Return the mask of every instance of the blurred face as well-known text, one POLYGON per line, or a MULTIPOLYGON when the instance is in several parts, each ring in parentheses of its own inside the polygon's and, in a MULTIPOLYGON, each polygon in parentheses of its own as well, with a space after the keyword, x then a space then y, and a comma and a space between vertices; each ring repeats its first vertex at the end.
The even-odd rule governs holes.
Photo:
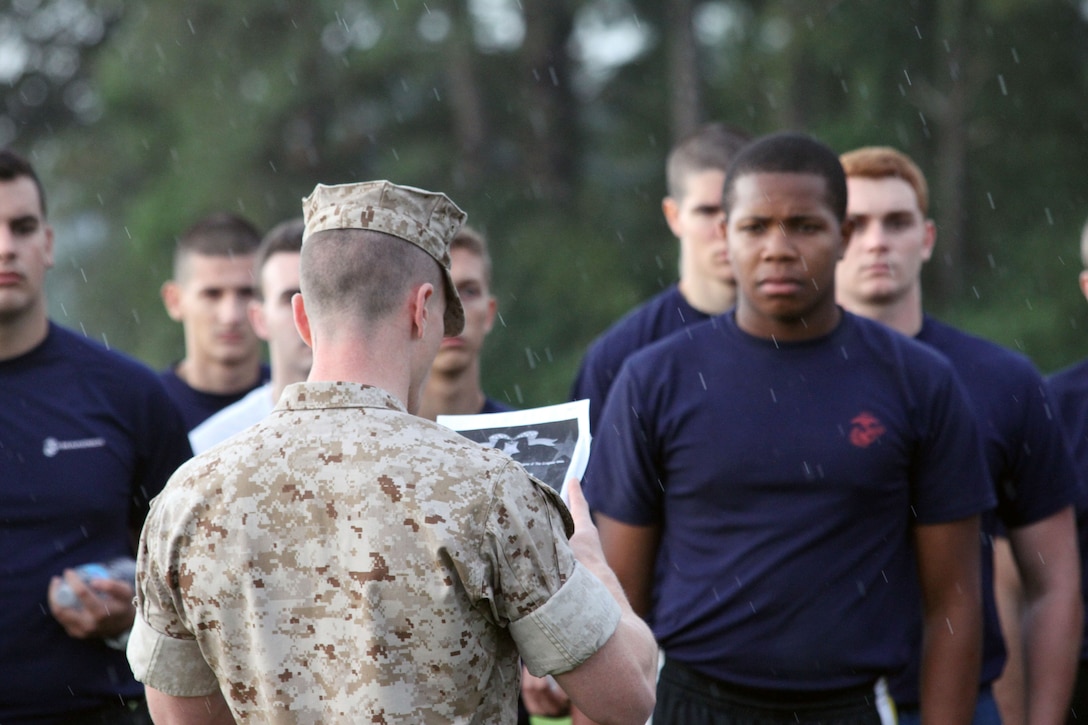
POLYGON ((683 254, 686 259, 686 272, 708 279, 733 283, 733 273, 729 260, 723 225, 722 190, 726 173, 715 170, 709 170, 693 174, 687 178, 683 199, 666 198, 663 203, 663 210, 670 229, 680 242, 683 254))
POLYGON ((919 286, 922 265, 930 258, 935 238, 934 224, 923 217, 913 187, 898 177, 879 178, 848 177, 848 217, 853 227, 850 243, 837 270, 836 281, 838 298, 848 307, 893 304, 919 286))
POLYGON ((254 295, 253 256, 211 256, 192 253, 188 255, 179 274, 180 279, 169 282, 163 287, 163 296, 168 312, 173 319, 182 323, 185 329, 186 357, 197 365, 214 364, 229 365, 242 363, 259 355, 259 342, 248 319, 247 308, 254 295))
POLYGON ((828 333, 837 323, 839 316, 834 297, 835 266, 842 254, 845 242, 844 231, 827 199, 826 181, 822 176, 806 173, 752 173, 737 178, 734 183, 733 206, 729 209, 726 228, 731 258, 738 285, 737 323, 746 332, 761 337, 789 340, 807 339, 828 333))
POLYGON ((274 375, 285 383, 305 381, 312 363, 312 351, 303 341, 295 325, 291 300, 295 293, 299 293, 299 253, 278 252, 268 257, 260 273, 263 302, 253 301, 250 306, 250 318, 257 335, 268 342, 274 375))
POLYGON ((433 373, 451 375, 467 369, 478 360, 485 338, 492 328, 497 306, 495 299, 491 296, 485 274, 484 262, 481 257, 468 249, 456 248, 451 251, 451 275, 465 311, 465 325, 462 334, 444 338, 432 367, 433 373))
POLYGON ((53 230, 44 220, 37 188, 33 180, 26 177, 20 177, 7 181, 0 181, 0 325, 25 317, 31 310, 40 309, 44 315, 44 282, 46 271, 53 266, 53 230))

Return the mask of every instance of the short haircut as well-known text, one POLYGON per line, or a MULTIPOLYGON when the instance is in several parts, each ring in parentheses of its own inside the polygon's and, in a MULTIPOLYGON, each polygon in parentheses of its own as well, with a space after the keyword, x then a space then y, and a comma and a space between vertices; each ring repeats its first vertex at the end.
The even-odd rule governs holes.
POLYGON ((794 132, 784 132, 761 137, 740 151, 727 174, 723 189, 723 205, 728 217, 733 205, 736 180, 743 176, 760 173, 789 173, 818 175, 825 178, 828 204, 840 221, 845 220, 847 194, 845 173, 837 155, 828 146, 808 135, 794 132))
POLYGON ((487 241, 480 232, 473 228, 465 225, 459 231, 450 242, 450 250, 463 249, 480 257, 483 262, 485 281, 490 288, 491 280, 492 261, 489 253, 487 241))
POLYGON ((1085 268, 1088 269, 1088 221, 1086 221, 1081 234, 1080 246, 1082 261, 1085 268))
POLYGON ((255 290, 255 296, 258 301, 263 300, 264 296, 261 279, 261 273, 269 258, 279 253, 301 253, 305 222, 302 216, 279 223, 267 232, 256 251, 254 268, 257 284, 255 290))
POLYGON ((679 140, 673 147, 668 156, 666 163, 666 179, 668 195, 679 201, 685 195, 687 178, 697 173, 716 170, 725 173, 739 150, 749 142, 751 137, 745 132, 718 122, 706 124, 679 140))
POLYGON ((246 219, 229 212, 217 212, 201 218, 184 231, 177 240, 174 257, 174 272, 175 278, 179 277, 184 260, 191 254, 220 257, 251 256, 255 253, 261 241, 261 237, 256 227, 246 219))
POLYGON ((923 216, 928 216, 929 193, 925 176, 913 160, 898 150, 891 147, 872 146, 860 148, 843 154, 840 159, 847 177, 859 177, 872 179, 899 178, 911 186, 915 193, 919 208, 923 216))
POLYGON ((21 177, 26 177, 31 179, 37 188, 43 220, 46 216, 46 200, 44 190, 40 180, 31 163, 24 157, 11 149, 2 149, 0 153, 0 180, 7 182, 13 181, 21 177))
POLYGON ((307 309, 313 319, 346 316, 368 322, 377 322, 391 314, 403 301, 404 296, 415 285, 428 282, 434 285, 438 295, 444 299, 444 278, 438 263, 420 247, 383 232, 360 229, 332 229, 312 234, 303 246, 300 261, 300 282, 307 309))

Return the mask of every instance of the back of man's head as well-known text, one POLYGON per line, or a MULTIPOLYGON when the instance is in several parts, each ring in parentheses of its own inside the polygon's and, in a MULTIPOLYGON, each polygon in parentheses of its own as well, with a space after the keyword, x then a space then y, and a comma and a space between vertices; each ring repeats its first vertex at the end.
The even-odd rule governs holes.
POLYGON ((0 181, 10 182, 22 177, 30 178, 34 183, 37 189, 43 218, 46 218, 46 202, 44 190, 37 174, 31 163, 24 157, 11 149, 2 149, 0 153, 0 181))
POLYGON ((300 285, 311 320, 331 322, 345 318, 369 324, 380 323, 400 307, 409 291, 420 283, 432 283, 437 291, 442 289, 443 281, 439 266, 422 250, 395 237, 378 231, 355 229, 337 229, 320 232, 309 238, 303 246, 300 261, 300 285))
POLYGON ((719 122, 713 122, 702 126, 677 142, 669 153, 666 164, 666 178, 668 195, 678 200, 684 197, 687 180, 691 175, 706 171, 717 171, 726 172, 738 152, 750 141, 750 137, 746 132, 719 122))
POLYGON ((920 168, 906 155, 894 148, 873 146, 860 148, 843 154, 840 159, 847 177, 858 177, 878 180, 888 178, 900 178, 913 188, 923 217, 928 215, 929 192, 927 182, 920 168))
POLYGON ((261 273, 268 260, 273 256, 280 253, 288 253, 297 254, 301 253, 305 222, 302 216, 281 222, 268 231, 265 235, 256 251, 254 266, 257 283, 255 291, 256 300, 263 301, 264 295, 261 273))
POLYGON ((845 218, 847 197, 845 173, 837 155, 828 146, 808 135, 791 132, 784 132, 761 137, 742 149, 728 171, 723 190, 723 206, 728 216, 733 204, 733 195, 737 179, 750 174, 780 173, 809 174, 823 177, 825 181, 828 205, 840 221, 845 218))
POLYGON ((446 335, 460 334, 464 324, 464 311, 450 274, 450 243, 467 216, 443 194, 382 181, 334 186, 319 185, 303 203, 306 224, 300 266, 300 282, 309 315, 318 322, 338 315, 358 316, 359 322, 376 323, 403 303, 403 295, 419 283, 431 283, 446 299, 444 326, 446 335))
POLYGON ((247 220, 231 212, 216 212, 200 219, 194 223, 178 237, 174 257, 174 278, 180 281, 184 275, 184 264, 187 257, 193 254, 214 257, 241 257, 254 255, 261 241, 261 235, 255 226, 247 220))

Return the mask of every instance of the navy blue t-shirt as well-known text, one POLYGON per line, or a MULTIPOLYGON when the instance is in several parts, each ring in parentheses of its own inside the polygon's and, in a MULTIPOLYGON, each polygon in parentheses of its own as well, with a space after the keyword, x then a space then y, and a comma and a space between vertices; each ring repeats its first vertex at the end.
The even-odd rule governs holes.
POLYGON ((590 431, 595 432, 609 390, 624 361, 634 352, 691 324, 707 320, 710 316, 692 307, 674 284, 627 314, 608 329, 590 345, 578 371, 571 392, 571 400, 589 399, 590 431))
MULTIPOLYGON (((965 333, 927 316, 916 339, 940 351, 953 365, 970 398, 982 438, 985 457, 998 507, 982 516, 982 578, 984 613, 984 651, 980 682, 984 687, 1002 675, 1006 653, 994 599, 992 537, 999 533, 999 523, 1006 531, 1036 523, 1077 502, 1079 495, 1077 473, 1054 412, 1055 407, 1039 372, 1027 358, 993 343, 965 333)), ((911 666, 890 681, 891 694, 899 705, 918 705, 921 656, 921 615, 919 611, 911 666)))
POLYGON ((1081 577, 1082 596, 1085 602, 1085 626, 1080 658, 1083 662, 1088 661, 1088 502, 1082 494, 1088 487, 1088 359, 1052 374, 1048 380, 1064 429, 1065 436, 1071 448, 1078 472, 1081 476, 1082 496, 1077 505, 1077 525, 1082 568, 1081 577))
POLYGON ((911 535, 912 525, 949 522, 976 514, 995 504, 980 456, 980 439, 965 395, 948 362, 931 350, 875 322, 847 314, 831 334, 808 342, 782 343, 745 334, 728 313, 656 343, 631 357, 620 373, 606 403, 585 476, 585 493, 592 509, 631 526, 661 525, 649 620, 665 655, 709 676, 738 685, 781 690, 816 690, 860 686, 903 667, 909 655, 905 618, 915 615, 919 593, 911 535))
POLYGON ((260 377, 254 385, 239 392, 230 394, 221 394, 199 391, 192 387, 177 375, 175 365, 159 373, 160 378, 166 389, 168 394, 181 414, 187 430, 192 431, 195 427, 215 413, 243 398, 255 389, 270 381, 270 367, 263 363, 260 368, 260 377))
POLYGON ((77 640, 68 636, 49 611, 46 597, 51 577, 78 565, 134 555, 133 542, 147 512, 149 499, 158 493, 175 469, 192 455, 183 423, 154 372, 145 366, 51 323, 46 341, 30 352, 0 364, 0 530, 0 658, 5 672, 0 679, 0 722, 8 723, 51 714, 63 722, 65 713, 118 701, 118 695, 141 696, 144 688, 133 679, 124 652, 108 648, 100 639, 77 640))

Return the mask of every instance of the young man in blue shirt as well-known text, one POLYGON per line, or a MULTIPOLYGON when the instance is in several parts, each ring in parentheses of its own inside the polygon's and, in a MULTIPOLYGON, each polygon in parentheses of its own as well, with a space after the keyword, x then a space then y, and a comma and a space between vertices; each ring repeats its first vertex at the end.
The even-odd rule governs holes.
POLYGON ((168 315, 184 327, 185 357, 161 373, 161 378, 190 431, 216 412, 238 401, 270 379, 270 369, 261 362, 261 346, 248 317, 248 308, 255 291, 254 258, 261 236, 250 222, 234 214, 219 211, 193 223, 178 239, 174 255, 173 278, 162 284, 161 295, 168 315))
POLYGON ((870 321, 845 313, 834 302, 834 272, 849 240, 844 174, 835 152, 807 136, 781 133, 758 140, 740 152, 725 179, 723 202, 730 259, 737 282, 736 310, 667 338, 633 355, 621 371, 605 405, 585 479, 586 496, 596 514, 604 551, 636 610, 648 619, 667 658, 659 681, 654 723, 735 723, 737 718, 759 717, 761 722, 893 722, 884 677, 906 664, 906 618, 924 601, 927 649, 922 673, 927 719, 950 723, 969 723, 979 663, 981 617, 977 515, 994 503, 979 457, 979 437, 963 391, 948 363, 927 348, 870 321))
MULTIPOLYGON (((854 231, 846 253, 836 270, 837 298, 845 309, 880 322, 937 350, 951 362, 969 394, 979 427, 997 508, 983 516, 984 653, 975 723, 998 725, 1001 721, 991 687, 1003 670, 1006 649, 1024 654, 1026 723, 1037 725, 1063 722, 1072 685, 1082 617, 1073 508, 1078 491, 1077 476, 1040 374, 1025 357, 941 323, 923 312, 921 269, 931 256, 936 237, 935 224, 927 218, 928 190, 922 171, 906 155, 889 147, 865 147, 841 156, 848 184, 848 218, 854 231), (1010 550, 1026 587, 1023 610, 1006 614, 1017 619, 1014 631, 1022 633, 1018 641, 1004 643, 994 599, 994 540, 1000 534, 1007 535, 1010 550)), ((917 722, 919 698, 917 674, 922 642, 917 639, 912 665, 891 682, 902 722, 917 722)))
POLYGON ((13 151, 0 150, 0 391, 0 550, 4 555, 0 578, 0 658, 5 667, 0 682, 0 722, 150 725, 142 686, 135 681, 125 657, 123 640, 134 619, 132 583, 103 578, 85 582, 73 571, 79 566, 135 556, 135 544, 150 501, 174 470, 191 455, 182 421, 152 370, 48 320, 44 282, 54 260, 54 232, 47 220, 44 192, 32 165, 13 151), (74 606, 63 604, 57 595, 64 580, 79 600, 74 606))

